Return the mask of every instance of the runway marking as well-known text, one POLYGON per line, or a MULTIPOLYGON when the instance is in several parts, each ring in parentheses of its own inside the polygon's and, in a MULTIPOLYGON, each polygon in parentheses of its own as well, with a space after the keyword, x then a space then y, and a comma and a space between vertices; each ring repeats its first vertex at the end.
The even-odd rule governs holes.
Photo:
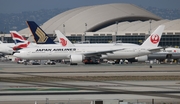
MULTIPOLYGON (((41 87, 43 88, 13 88, 1 89, 0 91, 76 91, 80 89, 75 88, 45 88, 41 87)), ((19 85, 18 87, 20 87, 19 85)))

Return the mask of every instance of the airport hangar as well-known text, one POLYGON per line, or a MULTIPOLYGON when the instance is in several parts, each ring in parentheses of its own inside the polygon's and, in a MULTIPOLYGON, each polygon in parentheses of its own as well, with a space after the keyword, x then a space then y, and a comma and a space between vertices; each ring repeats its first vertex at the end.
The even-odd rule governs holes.
MULTIPOLYGON (((60 30, 66 36, 74 43, 80 41, 90 41, 90 43, 107 43, 112 42, 121 41, 125 43, 130 43, 141 44, 149 35, 151 33, 160 25, 162 24, 166 26, 161 39, 160 46, 166 46, 179 47, 180 45, 180 19, 172 20, 163 19, 148 11, 135 5, 122 3, 113 3, 115 4, 110 4, 90 6, 81 7, 69 10, 59 14, 50 19, 41 26, 42 29, 51 37, 57 41, 54 31, 55 30, 60 30)), ((28 28, 26 28, 18 32, 28 38, 29 41, 34 41, 32 37, 31 33, 28 28)), ((11 40, 10 35, 6 35, 9 37, 9 41, 11 40)))

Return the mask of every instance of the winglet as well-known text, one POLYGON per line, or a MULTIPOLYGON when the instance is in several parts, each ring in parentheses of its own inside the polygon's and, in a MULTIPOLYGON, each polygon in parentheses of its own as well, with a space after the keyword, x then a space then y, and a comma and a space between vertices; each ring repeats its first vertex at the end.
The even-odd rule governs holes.
POLYGON ((42 29, 33 21, 26 21, 26 22, 34 37, 35 42, 38 44, 56 44, 42 29))
POLYGON ((58 41, 59 41, 61 45, 65 47, 66 46, 75 46, 70 42, 72 41, 68 41, 70 40, 62 34, 59 30, 55 30, 56 36, 57 34, 58 41))
POLYGON ((148 46, 153 47, 157 47, 158 46, 163 32, 165 27, 165 25, 159 25, 161 26, 157 26, 159 27, 147 38, 141 46, 146 47, 148 46))

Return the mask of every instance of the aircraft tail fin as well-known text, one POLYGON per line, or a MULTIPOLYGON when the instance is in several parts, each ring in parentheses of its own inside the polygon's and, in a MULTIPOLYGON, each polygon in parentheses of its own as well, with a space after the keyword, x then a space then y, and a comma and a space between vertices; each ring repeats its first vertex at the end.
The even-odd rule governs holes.
POLYGON ((55 32, 57 36, 58 40, 62 46, 74 46, 68 38, 62 34, 59 30, 55 30, 55 32))
POLYGON ((153 48, 158 47, 161 37, 165 27, 165 25, 161 25, 159 26, 158 27, 146 40, 145 40, 141 46, 145 47, 149 46, 147 47, 155 47, 153 48))
POLYGON ((16 31, 10 31, 11 36, 15 43, 15 44, 20 43, 24 43, 22 42, 26 41, 26 39, 16 31))
POLYGON ((0 43, 0 44, 4 44, 1 40, 0 43))
POLYGON ((28 45, 31 43, 28 41, 21 35, 16 31, 10 31, 11 36, 14 41, 15 45, 13 48, 13 50, 16 50, 28 47, 28 45))
POLYGON ((56 44, 42 29, 33 21, 26 21, 26 22, 34 37, 35 42, 38 44, 56 44))

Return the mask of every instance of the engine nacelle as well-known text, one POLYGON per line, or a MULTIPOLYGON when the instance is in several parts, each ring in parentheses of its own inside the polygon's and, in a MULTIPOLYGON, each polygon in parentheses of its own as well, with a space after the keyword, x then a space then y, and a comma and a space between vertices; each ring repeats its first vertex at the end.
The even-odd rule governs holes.
POLYGON ((100 59, 105 59, 109 57, 106 55, 101 55, 100 59))
POLYGON ((139 62, 143 62, 148 60, 148 56, 146 55, 142 56, 136 57, 134 58, 139 62))
POLYGON ((71 55, 70 59, 71 63, 82 63, 82 62, 84 58, 82 55, 71 55))
POLYGON ((143 62, 148 60, 148 56, 146 54, 145 56, 141 56, 133 58, 127 59, 129 63, 130 61, 131 63, 134 62, 143 62))

